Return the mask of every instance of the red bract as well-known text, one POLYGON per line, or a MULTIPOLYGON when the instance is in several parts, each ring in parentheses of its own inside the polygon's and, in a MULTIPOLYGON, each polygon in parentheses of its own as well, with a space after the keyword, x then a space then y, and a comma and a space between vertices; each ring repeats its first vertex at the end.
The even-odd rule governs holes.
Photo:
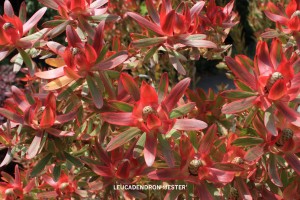
POLYGON ((155 158, 157 141, 157 134, 167 134, 171 129, 184 130, 188 131, 191 130, 200 130, 206 128, 207 124, 199 120, 191 119, 171 119, 169 115, 183 95, 189 84, 190 80, 187 78, 181 81, 172 89, 167 96, 166 93, 168 86, 168 81, 167 74, 162 75, 160 93, 159 97, 154 88, 145 82, 143 82, 141 87, 139 90, 132 77, 122 72, 120 79, 128 93, 131 94, 135 101, 132 112, 109 112, 101 114, 103 120, 109 123, 117 125, 137 127, 142 131, 147 133, 147 138, 145 144, 144 154, 146 162, 148 166, 152 165, 155 158))
MULTIPOLYGON (((244 169, 233 163, 228 163, 214 162, 210 157, 211 150, 216 138, 217 126, 212 124, 206 132, 206 133, 201 140, 197 152, 195 152, 194 148, 190 141, 190 139, 183 135, 180 140, 180 154, 181 162, 180 167, 173 168, 159 169, 149 173, 148 176, 150 179, 166 181, 167 180, 183 180, 194 184, 198 186, 203 191, 207 191, 205 184, 204 186, 205 181, 211 182, 217 185, 224 185, 231 182, 235 175, 235 171, 241 171, 244 169)), ((210 196, 210 194, 208 193, 204 195, 210 196)))
MULTIPOLYGON (((1 60, 6 57, 8 53, 12 51, 15 48, 30 48, 33 44, 34 42, 32 37, 31 40, 25 38, 21 38, 24 36, 28 33, 30 29, 34 27, 42 17, 46 11, 47 9, 45 7, 36 12, 27 22, 23 22, 27 19, 21 19, 17 16, 14 13, 13 7, 9 1, 10 0, 5 0, 4 7, 4 15, 0 17, 0 47, 1 45, 0 52, 0 60, 1 60)), ((25 4, 23 4, 24 8, 25 4)))
MULTIPOLYGON (((239 89, 237 90, 223 92, 223 95, 235 99, 241 99, 223 106, 222 112, 227 114, 241 112, 253 106, 260 108, 268 113, 273 112, 273 105, 291 122, 299 125, 299 115, 295 111, 288 107, 287 103, 295 99, 299 93, 300 74, 294 74, 294 68, 298 57, 294 54, 289 60, 285 55, 282 48, 281 43, 278 39, 273 39, 270 51, 266 42, 260 41, 257 46, 257 52, 254 63, 250 59, 245 56, 238 56, 234 59, 226 56, 226 62, 233 74, 237 77, 236 84, 239 89)), ((269 120, 269 115, 265 115, 265 124, 267 124, 269 120)))
POLYGON ((182 2, 176 10, 172 9, 171 1, 167 0, 163 0, 161 6, 159 14, 156 9, 152 0, 147 0, 146 3, 147 9, 152 21, 148 20, 136 13, 132 12, 128 12, 127 15, 137 21, 139 25, 150 30, 155 32, 159 37, 149 38, 145 36, 141 39, 135 40, 132 43, 133 46, 138 48, 152 46, 162 46, 166 49, 169 54, 170 61, 176 70, 181 74, 185 75, 185 71, 179 60, 182 59, 176 49, 182 47, 193 47, 216 48, 216 44, 207 40, 203 40, 207 37, 202 34, 195 34, 196 31, 199 24, 198 23, 199 19, 198 15, 202 9, 205 3, 204 1, 199 1, 190 9, 186 3, 182 2))
POLYGON ((71 131, 64 131, 56 129, 54 125, 58 124, 62 124, 66 122, 74 119, 76 115, 76 109, 66 114, 58 115, 56 113, 56 98, 54 94, 50 92, 48 95, 38 94, 41 95, 31 100, 31 102, 28 101, 25 94, 19 88, 12 86, 12 97, 6 100, 5 104, 5 108, 0 108, 0 114, 6 117, 12 121, 24 125, 28 126, 36 130, 36 135, 28 150, 28 158, 34 157, 37 153, 41 143, 42 137, 45 131, 50 134, 57 137, 71 136, 75 133, 71 131))
POLYGON ((86 17, 95 15, 99 15, 105 13, 107 8, 102 6, 104 6, 109 2, 106 0, 95 0, 97 1, 91 0, 67 0, 61 1, 63 0, 52 1, 50 2, 46 0, 39 0, 41 3, 48 7, 58 11, 62 18, 72 20, 77 19, 81 17, 86 17))
MULTIPOLYGON (((82 190, 79 190, 77 184, 77 182, 72 175, 69 175, 63 172, 62 172, 59 178, 55 181, 52 177, 47 174, 43 175, 42 177, 46 184, 50 185, 50 186, 55 190, 56 194, 50 196, 52 197, 56 197, 66 199, 72 199, 70 198, 74 196, 75 193, 81 197, 85 197, 87 196, 87 192, 82 190)), ((43 193, 40 194, 43 195, 43 193)))
POLYGON ((128 57, 127 51, 122 51, 115 53, 111 52, 107 52, 106 48, 103 47, 104 43, 103 36, 104 21, 97 26, 97 28, 92 45, 82 42, 82 41, 73 27, 68 26, 66 31, 67 35, 68 44, 67 48, 55 42, 48 42, 48 47, 54 52, 64 59, 58 58, 48 60, 50 64, 58 68, 46 71, 34 73, 36 76, 40 78, 49 80, 54 79, 44 86, 44 90, 56 90, 66 86, 73 81, 81 79, 82 80, 86 79, 89 89, 90 89, 92 98, 97 108, 101 108, 103 105, 103 99, 97 84, 97 82, 102 81, 93 72, 97 71, 101 73, 103 71, 114 68, 123 63, 128 57))
POLYGON ((99 158, 104 165, 100 165, 89 163, 87 163, 95 173, 100 176, 105 178, 105 183, 104 188, 116 182, 123 184, 131 184, 137 181, 136 178, 141 175, 146 167, 144 163, 140 163, 138 160, 133 158, 133 149, 136 145, 132 145, 127 151, 123 151, 123 149, 119 148, 115 149, 109 153, 105 152, 98 142, 95 148, 94 148, 96 156, 99 158))
POLYGON ((200 15, 200 20, 199 24, 198 29, 197 28, 198 33, 203 33, 209 35, 211 40, 213 41, 217 41, 221 44, 226 38, 231 28, 237 24, 239 20, 236 20, 237 16, 237 13, 233 12, 234 2, 233 0, 228 3, 225 7, 221 7, 216 5, 215 0, 210 0, 207 6, 205 15, 200 15), (212 31, 221 35, 222 40, 218 39, 218 35, 216 34, 212 34, 212 31))
POLYGON ((18 166, 17 164, 15 167, 15 176, 14 178, 12 177, 8 174, 4 172, 1 172, 2 177, 0 178, 6 182, 0 182, 0 191, 2 194, 1 198, 2 197, 5 200, 12 200, 21 198, 22 199, 24 198, 24 194, 26 194, 30 192, 35 185, 35 181, 34 179, 28 180, 27 184, 24 188, 23 184, 18 166))
POLYGON ((271 2, 268 3, 267 9, 265 12, 266 16, 271 20, 285 27, 286 28, 281 28, 284 33, 299 32, 300 30, 300 18, 299 14, 300 6, 300 2, 296 0, 291 0, 293 1, 290 1, 285 10, 285 12, 282 11, 281 7, 282 6, 278 7, 271 2))

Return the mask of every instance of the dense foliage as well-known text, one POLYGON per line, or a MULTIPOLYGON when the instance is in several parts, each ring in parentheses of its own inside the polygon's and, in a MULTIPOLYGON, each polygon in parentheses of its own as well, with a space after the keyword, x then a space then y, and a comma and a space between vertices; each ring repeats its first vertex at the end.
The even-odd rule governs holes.
POLYGON ((9 0, 4 0, 4 13, 0 18, 0 61, 9 58, 13 66, 2 66, 0 91, 5 93, 5 100, 0 110, 0 115, 7 120, 0 128, 0 148, 7 152, 0 164, 0 168, 12 162, 16 163, 14 173, 1 172, 0 199, 205 199, 300 199, 300 115, 297 111, 300 100, 300 32, 300 0, 293 0, 274 3, 261 1, 251 4, 246 21, 244 13, 237 14, 234 0, 224 3, 215 0, 193 1, 147 0, 143 2, 127 0, 118 1, 112 0, 38 0, 43 6, 27 19, 26 6, 23 2, 17 15, 9 0), (197 82, 195 62, 200 59, 219 60, 218 67, 226 69, 228 76, 234 81, 235 89, 227 89, 225 85, 219 87, 219 91, 196 89, 197 82), (242 49, 244 44, 250 42, 240 39, 249 27, 258 40, 255 52, 250 49, 242 49), (187 186, 160 190, 134 190, 118 186, 138 186, 142 185, 187 186), (48 9, 57 14, 52 19, 39 24, 48 9), (25 87, 12 85, 17 72, 25 87), (12 69, 8 76, 3 76, 8 67, 12 69), (264 18, 262 23, 253 23, 264 18))

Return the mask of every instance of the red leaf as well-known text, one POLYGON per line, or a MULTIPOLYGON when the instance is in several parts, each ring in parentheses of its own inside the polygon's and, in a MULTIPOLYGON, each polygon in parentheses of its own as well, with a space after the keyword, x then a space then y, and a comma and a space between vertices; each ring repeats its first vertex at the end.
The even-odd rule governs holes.
POLYGON ((167 95, 169 82, 168 75, 166 72, 164 73, 163 73, 160 79, 160 82, 158 88, 158 101, 160 104, 165 97, 167 95))
POLYGON ((98 166, 90 164, 89 166, 90 166, 93 171, 94 172, 98 175, 105 177, 114 177, 114 175, 112 171, 111 172, 111 167, 102 166, 98 166))
POLYGON ((114 137, 107 145, 107 151, 111 151, 123 145, 131 140, 138 135, 139 135, 143 132, 139 129, 134 127, 132 128, 130 128, 127 130, 114 137))
POLYGON ((176 14, 174 10, 170 11, 166 16, 160 16, 161 18, 161 27, 165 34, 168 35, 172 36, 173 34, 174 25, 175 17, 176 14))
POLYGON ((96 64, 92 69, 95 70, 105 70, 112 69, 118 66, 126 61, 128 57, 128 55, 127 51, 120 51, 112 56, 112 58, 107 59, 109 60, 101 61, 101 62, 96 64))
POLYGON ((188 87, 190 83, 191 78, 185 78, 175 85, 174 87, 171 91, 163 101, 162 104, 164 104, 166 107, 168 112, 172 112, 170 111, 175 107, 177 103, 183 95, 188 87))
POLYGON ((154 23, 147 20, 138 14, 133 12, 127 12, 127 15, 134 19, 135 20, 142 26, 151 30, 159 34, 160 35, 165 35, 165 34, 160 27, 156 24, 154 24, 154 23))
POLYGON ((200 157, 204 156, 203 157, 207 156, 210 152, 212 146, 217 133, 217 128, 216 124, 214 124, 210 126, 206 132, 206 133, 201 140, 199 146, 198 153, 202 156, 200 157))
POLYGON ((195 151, 188 137, 184 135, 182 135, 180 139, 180 148, 181 164, 180 169, 184 168, 190 163, 186 163, 190 160, 192 160, 195 155, 195 151))
POLYGON ((287 23, 289 19, 280 15, 274 14, 268 11, 264 11, 265 15, 271 20, 275 22, 278 22, 282 24, 286 24, 287 23))
POLYGON ((287 94, 287 89, 286 85, 285 80, 281 79, 279 81, 278 79, 275 83, 271 88, 268 95, 268 98, 272 100, 277 100, 281 98, 287 94))
POLYGON ((159 180, 179 180, 184 178, 184 176, 182 172, 177 168, 168 168, 164 169, 161 169, 153 171, 148 174, 148 176, 150 179, 159 180))
POLYGON ((130 112, 122 112, 118 113, 108 112, 106 113, 102 113, 101 115, 103 120, 111 124, 113 124, 123 126, 134 126, 135 124, 134 119, 132 117, 132 113, 130 112))
POLYGON ((140 100, 140 93, 138 85, 136 83, 132 77, 126 73, 121 73, 120 78, 121 81, 125 89, 134 99, 136 101, 140 100))
POLYGON ((51 41, 46 43, 48 44, 47 45, 50 49, 51 50, 55 53, 62 57, 64 56, 64 54, 66 47, 56 42, 51 41))
POLYGON ((0 115, 1 115, 14 122, 22 124, 24 123, 24 121, 23 117, 12 112, 6 109, 2 108, 0 108, 0 115))
POLYGON ((200 120, 192 119, 177 119, 173 127, 175 129, 180 130, 184 130, 188 131, 193 130, 201 130, 207 128, 207 124, 204 122, 200 120))
POLYGON ((161 120, 155 115, 153 114, 149 114, 147 118, 147 126, 149 129, 150 130, 156 129, 160 127, 162 124, 161 120))
POLYGON ((268 166, 268 173, 271 180, 275 185, 279 187, 283 187, 283 186, 282 182, 278 173, 277 162, 276 157, 272 154, 270 154, 269 162, 267 162, 268 166))
POLYGON ((242 198, 240 199, 247 200, 251 200, 253 199, 250 192, 248 187, 244 180, 239 177, 236 177, 235 182, 235 186, 237 189, 239 193, 239 196, 242 198))
POLYGON ((128 178, 130 171, 130 163, 128 159, 124 160, 123 159, 122 163, 119 163, 117 171, 115 172, 117 177, 122 178, 120 179, 124 179, 128 178))
POLYGON ((248 162, 258 161, 264 153, 264 148, 260 146, 256 146, 252 148, 247 151, 244 157, 244 159, 248 162))
POLYGON ((200 182, 199 184, 194 187, 196 187, 199 199, 207 200, 211 200, 215 199, 213 197, 207 188, 205 184, 200 182))
POLYGON ((75 30, 72 26, 68 25, 66 28, 66 34, 69 45, 70 46, 75 47, 79 46, 77 45, 82 43, 82 42, 80 38, 75 30))
POLYGON ((297 155, 296 155, 292 153, 286 153, 284 157, 285 159, 291 167, 295 170, 298 175, 300 175, 300 161, 297 155))
POLYGON ((158 25, 160 24, 160 19, 157 11, 154 5, 152 0, 147 0, 145 1, 148 12, 152 20, 158 25))
POLYGON ((157 138, 156 133, 153 133, 151 132, 146 134, 146 138, 144 150, 144 158, 146 163, 148 167, 152 166, 155 160, 157 148, 157 138))
POLYGON ((35 26, 45 13, 47 9, 48 8, 44 7, 40 9, 23 25, 23 35, 25 35, 29 30, 35 26))
POLYGON ((232 114, 240 112, 245 110, 253 106, 255 101, 257 97, 255 96, 251 97, 250 97, 243 99, 239 100, 226 104, 222 107, 222 113, 227 114, 232 114))
POLYGON ((235 76, 242 82, 253 89, 254 90, 255 90, 257 86, 256 86, 255 82, 256 83, 255 77, 250 73, 244 65, 241 65, 232 58, 230 57, 225 57, 225 59, 226 63, 235 76))

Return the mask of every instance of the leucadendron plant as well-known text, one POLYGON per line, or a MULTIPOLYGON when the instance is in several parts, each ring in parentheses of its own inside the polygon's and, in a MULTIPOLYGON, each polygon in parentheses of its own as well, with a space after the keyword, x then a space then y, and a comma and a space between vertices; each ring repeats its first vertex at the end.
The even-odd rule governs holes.
POLYGON ((148 0, 141 2, 127 0, 115 1, 97 0, 39 1, 44 7, 27 20, 25 3, 21 4, 20 12, 17 17, 9 0, 4 0, 4 13, 0 17, 0 60, 10 60, 15 79, 9 81, 19 83, 8 88, 8 80, 0 83, 1 89, 5 90, 5 100, 1 102, 0 115, 6 120, 0 127, 0 148, 4 153, 0 161, 1 178, 0 185, 0 199, 201 199, 205 200, 222 199, 299 199, 300 151, 300 116, 298 107, 300 102, 299 13, 299 1, 260 3, 267 18, 276 23, 275 29, 262 30, 253 59, 237 53, 232 57, 229 35, 232 28, 240 22, 233 1, 206 1, 148 0), (219 87, 218 91, 193 88, 197 84, 192 71, 194 62, 188 61, 200 59, 219 59, 228 71, 227 75, 233 79, 235 88, 229 89, 224 85, 219 87), (38 23, 48 9, 56 10, 58 14, 48 22, 38 23), (15 166, 10 175, 5 170, 5 166, 14 162, 15 166), (150 190, 142 190, 145 185, 150 190))

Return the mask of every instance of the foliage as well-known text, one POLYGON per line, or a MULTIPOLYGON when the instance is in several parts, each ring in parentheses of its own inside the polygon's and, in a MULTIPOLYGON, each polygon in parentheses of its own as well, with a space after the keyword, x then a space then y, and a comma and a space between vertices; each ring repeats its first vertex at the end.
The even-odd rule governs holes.
MULTIPOLYGON (((239 15, 234 11, 234 0, 218 5, 214 0, 174 2, 168 0, 139 2, 128 0, 119 1, 95 0, 60 0, 54 1, 38 0, 43 6, 27 20, 25 3, 21 4, 18 16, 14 11, 10 2, 6 0, 4 4, 4 13, 0 18, 0 61, 12 55, 12 71, 23 74, 24 88, 12 86, 8 92, 6 84, 13 81, 15 73, 4 85, 8 96, 0 110, 0 115, 8 120, 0 128, 0 147, 8 150, 0 166, 8 165, 12 161, 17 163, 13 175, 1 171, 0 199, 174 199, 178 198, 193 199, 298 199, 300 166, 299 154, 300 114, 296 111, 300 101, 300 80, 299 55, 300 45, 299 24, 300 1, 274 3, 261 1, 256 4, 257 19, 253 11, 248 20, 252 23, 264 14, 270 20, 266 23, 275 25, 259 32, 259 25, 254 26, 258 39, 254 58, 241 54, 231 55, 231 44, 225 42, 229 35, 240 34, 233 28, 239 24, 239 15), (219 91, 196 89, 191 89, 190 84, 196 85, 194 64, 200 58, 222 60, 223 64, 234 81, 235 89, 229 90, 222 86, 219 91), (114 186, 158 185, 187 185, 184 190, 163 190, 159 192, 121 189, 115 190, 114 186), (47 10, 51 10, 57 14, 51 19, 40 24, 47 10)), ((260 24, 263 29, 268 25, 260 24)))

